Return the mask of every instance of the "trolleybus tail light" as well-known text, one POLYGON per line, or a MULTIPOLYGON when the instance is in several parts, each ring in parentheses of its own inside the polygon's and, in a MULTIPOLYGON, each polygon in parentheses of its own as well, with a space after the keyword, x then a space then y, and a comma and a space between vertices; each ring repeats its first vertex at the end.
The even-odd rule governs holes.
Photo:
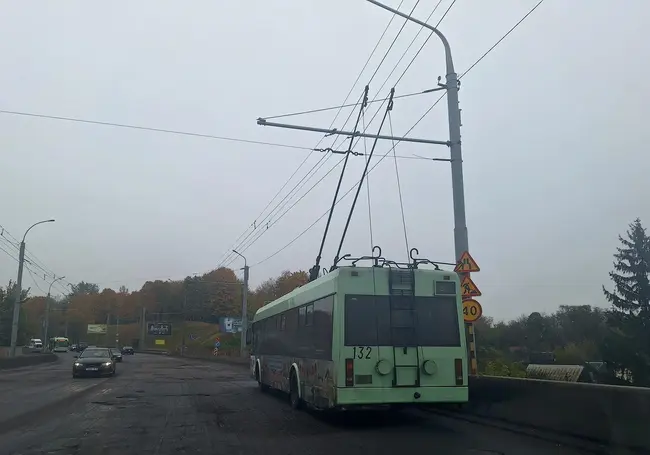
POLYGON ((345 359, 345 382, 346 386, 353 386, 354 384, 354 360, 350 358, 346 358, 348 359, 345 359))
POLYGON ((456 359, 455 360, 455 367, 456 385, 463 385, 463 370, 462 359, 458 358, 456 359))

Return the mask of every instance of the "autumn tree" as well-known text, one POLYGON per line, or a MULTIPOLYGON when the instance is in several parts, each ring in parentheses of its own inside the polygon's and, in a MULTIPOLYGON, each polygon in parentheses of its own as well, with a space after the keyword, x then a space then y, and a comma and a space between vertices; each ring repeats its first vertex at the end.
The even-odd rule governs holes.
MULTIPOLYGON (((9 346, 11 337, 14 304, 15 282, 9 281, 8 285, 4 288, 0 286, 0 346, 9 346)), ((22 344, 27 340, 26 325, 26 320, 23 307, 21 311, 19 322, 18 343, 22 344)), ((27 299, 29 294, 30 288, 22 289, 20 298, 22 302, 27 299)))
POLYGON ((611 292, 603 286, 604 295, 612 306, 607 315, 607 320, 610 330, 604 344, 605 359, 616 371, 635 385, 649 387, 650 383, 650 354, 648 350, 650 343, 650 240, 639 218, 629 225, 625 238, 619 235, 620 246, 615 254, 614 269, 609 275, 615 287, 611 292))

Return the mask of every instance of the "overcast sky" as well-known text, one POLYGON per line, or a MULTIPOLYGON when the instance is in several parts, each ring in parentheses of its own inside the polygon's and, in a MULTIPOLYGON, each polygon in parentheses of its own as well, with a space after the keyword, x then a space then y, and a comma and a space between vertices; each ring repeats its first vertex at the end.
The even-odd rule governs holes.
MULTIPOLYGON (((547 0, 463 79, 460 94, 469 249, 482 269, 475 276, 485 313, 500 319, 534 311, 550 312, 562 304, 604 305, 601 285, 607 283, 618 236, 636 216, 649 225, 648 178, 650 159, 644 157, 650 138, 649 40, 644 39, 650 7, 646 0, 547 0)), ((343 101, 392 15, 362 0, 303 0, 51 2, 0 1, 1 109, 313 147, 322 134, 257 126, 255 118, 338 105, 343 101)), ((224 257, 310 151, 14 115, 0 114, 0 153, 2 157, 0 224, 17 238, 35 221, 55 217, 57 222, 32 229, 26 247, 48 269, 74 283, 84 279, 106 287, 139 289, 146 280, 172 278, 205 272, 223 263, 235 268, 244 264, 224 257)), ((432 260, 453 261, 453 220, 449 163, 398 158, 409 244, 432 260)), ((450 41, 457 70, 461 74, 536 4, 538 0, 457 0, 439 27, 450 41)), ((290 242, 328 209, 339 173, 338 167, 280 219, 290 204, 265 220, 265 216, 324 155, 314 151, 284 191, 257 220, 257 225, 274 224, 253 245, 238 245, 252 266, 290 242)), ((373 237, 387 258, 406 259, 394 161, 386 159, 369 175, 373 237)), ((324 226, 324 219, 283 251, 251 269, 252 286, 285 270, 307 269, 313 265, 324 226)), ((435 87, 437 76, 445 76, 443 48, 434 36, 396 87, 397 96, 435 87)), ((378 91, 420 28, 408 23, 370 84, 370 98, 384 98, 429 33, 422 33, 382 89, 378 91)), ((440 95, 434 93, 396 101, 391 115, 394 135, 403 135, 440 95)), ((368 204, 364 188, 342 253, 361 255, 370 253, 368 204)), ((448 140, 445 99, 409 134, 414 137, 448 140)), ((404 20, 395 19, 348 101, 356 102, 404 20)), ((339 204, 321 265, 330 267, 353 194, 339 204)), ((447 147, 401 143, 395 150, 399 156, 449 157, 447 147)), ((335 111, 278 119, 287 123, 330 127, 335 111)), ((0 250, 0 281, 15 279, 17 262, 0 250)), ((342 157, 333 154, 291 201, 297 200, 342 157)), ((353 157, 342 189, 347 191, 360 177, 364 158, 353 157)), ((33 263, 23 282, 39 295, 48 290, 33 263)), ((438 1, 422 0, 413 15, 425 20, 438 1)), ((443 0, 430 21, 435 24, 453 1, 443 0)), ((375 152, 379 158, 390 150, 390 142, 380 141, 375 152)), ((344 108, 334 126, 342 128, 350 110, 344 108)), ((0 239, 0 246, 16 257, 18 252, 0 239)), ((404 0, 401 10, 410 11, 416 0, 404 0)), ((377 132, 383 109, 368 129, 377 132)), ((368 106, 366 124, 380 105, 368 106)), ((395 8, 400 0, 385 0, 395 8)), ((355 113, 345 129, 352 129, 355 113)), ((333 145, 330 137, 321 146, 333 145)))

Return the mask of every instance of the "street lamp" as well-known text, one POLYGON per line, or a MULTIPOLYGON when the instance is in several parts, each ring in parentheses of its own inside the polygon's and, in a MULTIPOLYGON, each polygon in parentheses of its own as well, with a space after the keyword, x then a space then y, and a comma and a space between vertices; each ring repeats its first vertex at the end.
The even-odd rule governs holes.
POLYGON ((244 259, 244 283, 242 301, 242 329, 241 334, 240 353, 241 357, 245 357, 246 346, 247 324, 247 299, 248 291, 249 269, 246 257, 237 251, 233 249, 232 252, 244 259))
POLYGON ((44 334, 44 338, 43 342, 48 343, 49 318, 50 313, 51 291, 52 286, 58 281, 63 280, 66 276, 62 276, 54 279, 50 284, 47 295, 46 299, 45 322, 44 334))
POLYGON ((463 253, 468 250, 468 235, 466 223, 463 175, 461 142, 460 125, 461 127, 459 102, 458 98, 459 82, 454 67, 449 43, 445 36, 436 28, 428 24, 387 6, 375 0, 366 0, 371 3, 430 30, 440 38, 444 47, 446 64, 446 82, 445 87, 447 91, 448 118, 452 187, 454 218, 454 236, 456 261, 459 261, 463 253))
POLYGON ((23 238, 20 244, 19 257, 19 264, 17 280, 15 288, 14 303, 10 349, 10 357, 15 357, 16 347, 18 332, 20 309, 21 304, 20 297, 22 290, 22 280, 25 249, 25 238, 29 231, 34 227, 40 224, 54 222, 54 219, 48 219, 32 224, 25 232, 23 238))

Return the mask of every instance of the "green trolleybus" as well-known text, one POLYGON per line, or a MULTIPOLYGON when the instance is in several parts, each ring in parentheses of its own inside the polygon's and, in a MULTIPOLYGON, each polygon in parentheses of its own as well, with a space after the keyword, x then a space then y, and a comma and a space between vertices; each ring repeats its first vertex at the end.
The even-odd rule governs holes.
POLYGON ((54 337, 49 340, 50 351, 55 352, 67 352, 69 348, 69 339, 65 337, 54 337))
POLYGON ((339 267, 259 309, 253 318, 252 331, 251 371, 262 390, 272 388, 287 392, 294 409, 306 404, 317 409, 338 409, 342 410, 381 405, 411 405, 442 402, 461 403, 468 401, 467 357, 459 279, 455 272, 418 268, 416 262, 405 269, 387 265, 383 265, 339 267))

